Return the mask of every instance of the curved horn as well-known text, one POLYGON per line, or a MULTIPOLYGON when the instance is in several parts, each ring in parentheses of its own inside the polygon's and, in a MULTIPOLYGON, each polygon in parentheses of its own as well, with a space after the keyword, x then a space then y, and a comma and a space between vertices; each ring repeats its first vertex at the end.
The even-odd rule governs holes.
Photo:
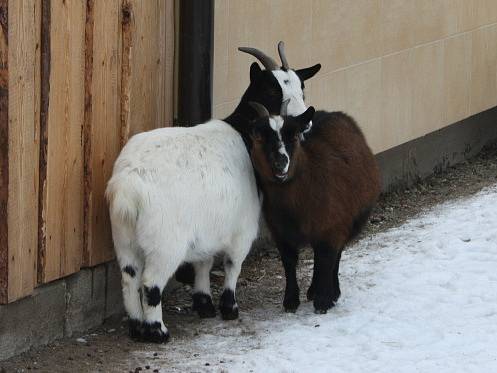
POLYGON ((286 99, 288 100, 283 101, 281 108, 281 114, 282 116, 286 116, 288 115, 287 113, 288 105, 290 101, 290 99, 286 99))
POLYGON ((245 47, 239 47, 238 49, 239 51, 247 53, 254 56, 255 57, 260 61, 267 70, 278 70, 279 68, 278 64, 270 57, 261 51, 255 48, 245 47))
POLYGON ((281 40, 278 44, 278 51, 284 70, 288 70, 290 68, 285 54, 284 46, 284 42, 282 41, 281 40))
POLYGON ((265 107, 265 106, 257 102, 256 102, 251 101, 247 103, 256 111, 260 118, 261 117, 269 117, 270 115, 268 111, 265 107))

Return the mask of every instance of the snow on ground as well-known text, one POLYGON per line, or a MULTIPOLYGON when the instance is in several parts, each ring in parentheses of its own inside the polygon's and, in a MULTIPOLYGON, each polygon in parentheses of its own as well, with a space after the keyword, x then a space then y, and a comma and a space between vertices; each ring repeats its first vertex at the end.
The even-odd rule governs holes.
MULTIPOLYGON (((497 372, 497 185, 468 199, 453 201, 439 206, 399 227, 359 242, 344 253, 340 272, 342 295, 337 306, 325 315, 314 315, 311 303, 303 303, 296 314, 284 314, 281 309, 261 306, 256 312, 242 313, 243 322, 228 328, 220 321, 214 321, 210 329, 204 330, 194 340, 173 342, 165 347, 174 362, 169 368, 190 371, 271 372, 497 372)), ((303 270, 312 271, 309 263, 303 270)))

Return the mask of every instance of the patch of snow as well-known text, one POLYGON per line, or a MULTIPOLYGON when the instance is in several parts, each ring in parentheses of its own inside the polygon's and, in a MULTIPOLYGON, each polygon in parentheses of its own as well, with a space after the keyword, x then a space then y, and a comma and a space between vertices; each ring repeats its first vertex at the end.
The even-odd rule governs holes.
POLYGON ((76 342, 81 343, 87 343, 87 340, 83 338, 78 338, 77 337, 76 342))
MULTIPOLYGON (((443 204, 399 227, 362 240, 343 253, 340 274, 342 295, 336 307, 324 315, 314 315, 312 303, 304 303, 295 314, 286 314, 279 308, 268 308, 241 314, 242 322, 223 323, 217 320, 194 339, 173 341, 164 347, 173 363, 171 369, 193 371, 269 372, 497 372, 497 190, 496 186, 467 199, 458 200, 443 204)), ((301 264, 302 269, 309 272, 313 266, 301 264)), ((301 289, 303 297, 307 289, 301 289)))

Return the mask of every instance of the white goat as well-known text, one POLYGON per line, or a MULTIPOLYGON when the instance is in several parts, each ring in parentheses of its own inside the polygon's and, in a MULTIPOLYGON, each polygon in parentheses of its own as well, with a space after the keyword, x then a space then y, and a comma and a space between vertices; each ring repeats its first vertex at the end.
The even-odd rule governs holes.
POLYGON ((194 291, 199 301, 197 305, 205 313, 214 312, 211 301, 209 275, 215 253, 225 253, 225 292, 232 293, 223 297, 233 299, 232 304, 221 308, 224 318, 235 318, 238 310, 234 297, 237 279, 243 262, 257 234, 260 209, 260 204, 251 162, 241 137, 229 124, 217 119, 191 128, 164 128, 136 135, 126 145, 117 159, 106 193, 109 201, 114 243, 120 266, 123 270, 123 287, 124 301, 134 330, 131 334, 141 333, 145 339, 162 341, 167 338, 168 332, 162 320, 161 297, 162 290, 179 265, 185 261, 194 263, 196 273, 194 291), (139 290, 143 285, 144 301, 140 301, 139 290))

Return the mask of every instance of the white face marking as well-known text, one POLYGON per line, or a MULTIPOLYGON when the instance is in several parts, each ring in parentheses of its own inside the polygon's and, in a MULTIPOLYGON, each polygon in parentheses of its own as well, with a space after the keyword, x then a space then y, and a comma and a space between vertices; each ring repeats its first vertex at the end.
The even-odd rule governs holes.
MULTIPOLYGON (((292 116, 298 116, 307 110, 307 107, 304 101, 300 78, 297 75, 293 70, 289 69, 288 71, 278 70, 271 71, 277 80, 282 90, 283 96, 283 101, 290 100, 287 107, 287 115, 292 116)), ((304 140, 305 133, 309 132, 312 126, 312 120, 300 136, 300 140, 304 140)))
POLYGON ((280 116, 274 116, 269 118, 269 122, 270 126, 276 133, 278 137, 279 141, 279 145, 278 152, 283 155, 285 156, 287 161, 284 170, 283 168, 283 172, 285 175, 288 171, 290 162, 290 159, 284 143, 282 139, 281 131, 284 122, 282 117, 280 116))
POLYGON ((301 88, 301 82, 299 78, 296 73, 292 70, 285 71, 281 70, 274 70, 272 72, 279 84, 282 90, 283 96, 283 101, 290 100, 287 109, 287 115, 294 116, 302 114, 307 108, 304 102, 303 96, 303 92, 301 88))

